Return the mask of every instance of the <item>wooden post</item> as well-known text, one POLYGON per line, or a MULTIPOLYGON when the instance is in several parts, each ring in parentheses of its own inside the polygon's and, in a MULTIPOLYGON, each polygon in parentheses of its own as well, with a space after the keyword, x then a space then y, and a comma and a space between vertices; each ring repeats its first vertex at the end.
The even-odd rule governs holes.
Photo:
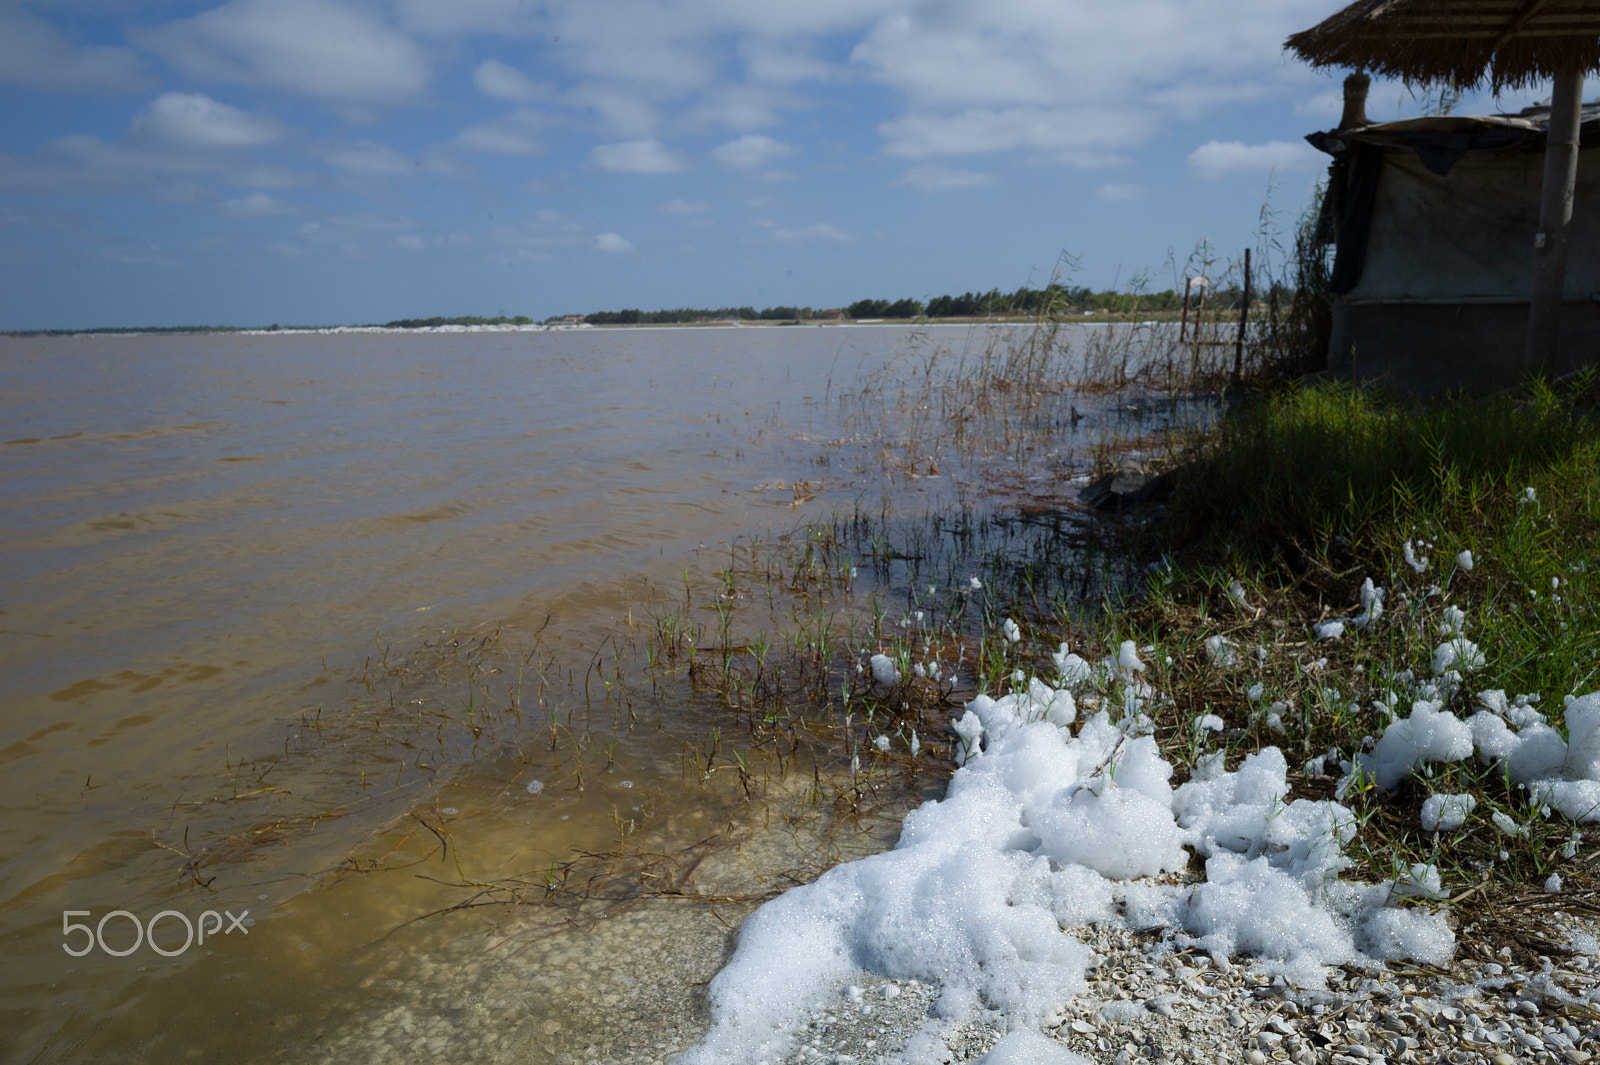
POLYGON ((1577 167, 1583 79, 1582 71, 1569 71, 1556 74, 1553 87, 1541 197, 1539 223, 1534 242, 1533 280, 1524 368, 1537 372, 1549 369, 1557 352, 1569 230, 1572 216, 1577 167))
POLYGON ((1189 277, 1185 277, 1184 293, 1180 323, 1180 344, 1185 340, 1190 296, 1192 281, 1189 277))
POLYGON ((1242 361, 1247 321, 1251 299, 1251 250, 1247 247, 1244 254, 1243 287, 1238 330, 1235 347, 1235 359, 1233 373, 1233 383, 1237 388, 1242 382, 1242 361))

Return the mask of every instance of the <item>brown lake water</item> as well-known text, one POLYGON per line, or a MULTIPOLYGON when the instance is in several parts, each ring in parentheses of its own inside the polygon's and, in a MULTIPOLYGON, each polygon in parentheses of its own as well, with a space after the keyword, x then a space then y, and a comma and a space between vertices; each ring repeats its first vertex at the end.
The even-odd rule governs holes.
MULTIPOLYGON (((433 923, 405 923, 470 894, 470 885, 534 870, 615 840, 619 819, 649 820, 659 841, 690 842, 739 813, 735 798, 685 787, 683 751, 713 713, 681 682, 610 693, 638 663, 638 630, 674 596, 703 596, 740 538, 776 538, 807 516, 985 507, 998 490, 992 467, 939 461, 915 385, 917 360, 978 358, 1013 334, 995 329, 876 327, 591 330, 535 333, 0 338, 0 1061, 287 1060, 658 1060, 693 1035, 660 1019, 678 1001, 640 999, 639 968, 674 972, 678 987, 709 977, 717 958, 685 947, 706 915, 646 907, 600 933, 524 936, 501 910, 433 923), (559 727, 591 757, 576 773, 552 752, 559 727), (657 1040, 595 1042, 618 1022, 649 1027, 657 1040), (852 403, 866 381, 879 399, 852 403), (185 939, 197 921, 210 939, 185 939)), ((1053 494, 1115 420, 1080 399, 1054 436, 990 440, 980 452, 1009 460, 1007 497, 1053 494)))

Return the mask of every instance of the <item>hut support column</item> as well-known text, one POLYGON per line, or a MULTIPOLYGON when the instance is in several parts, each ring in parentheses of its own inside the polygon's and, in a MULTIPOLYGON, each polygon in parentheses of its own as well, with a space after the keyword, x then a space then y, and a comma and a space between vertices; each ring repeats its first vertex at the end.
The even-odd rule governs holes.
POLYGON ((1557 349, 1570 223, 1572 215, 1576 179, 1583 73, 1576 70, 1557 74, 1554 81, 1544 169, 1538 231, 1535 236, 1533 281, 1524 367, 1538 372, 1551 366, 1557 349))

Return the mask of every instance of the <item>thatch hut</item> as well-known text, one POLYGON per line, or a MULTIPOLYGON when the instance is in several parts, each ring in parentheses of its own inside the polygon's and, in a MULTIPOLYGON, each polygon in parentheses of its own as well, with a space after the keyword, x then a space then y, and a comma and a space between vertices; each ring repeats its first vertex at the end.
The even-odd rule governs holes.
MULTIPOLYGON (((1333 157, 1323 230, 1337 245, 1331 281, 1334 309, 1328 368, 1335 374, 1365 380, 1382 379, 1407 390, 1432 391, 1453 387, 1490 388, 1512 383, 1523 370, 1535 263, 1527 251, 1529 236, 1538 230, 1550 108, 1536 107, 1514 114, 1427 117, 1379 124, 1362 123, 1309 136, 1308 141, 1333 157)), ((1558 374, 1600 357, 1600 104, 1580 110, 1581 143, 1556 345, 1543 364, 1546 372, 1558 374)))
MULTIPOLYGON (((1593 310, 1591 229, 1573 234, 1575 202, 1584 201, 1579 216, 1596 214, 1593 164, 1580 161, 1585 112, 1580 97, 1584 74, 1600 68, 1600 0, 1359 0, 1318 25, 1288 39, 1285 46, 1318 67, 1344 66, 1418 83, 1470 88, 1486 82, 1496 89, 1553 81, 1549 109, 1466 120, 1432 120, 1444 125, 1390 124, 1390 133, 1405 143, 1362 141, 1354 127, 1340 130, 1341 142, 1324 144, 1345 164, 1352 194, 1363 189, 1358 177, 1380 186, 1394 169, 1383 161, 1414 157, 1438 181, 1397 179, 1400 189, 1392 196, 1374 193, 1374 213, 1387 201, 1414 215, 1433 214, 1420 232, 1409 232, 1405 221, 1387 241, 1379 229, 1377 243, 1391 249, 1379 255, 1369 228, 1361 273, 1392 261, 1395 276, 1409 267, 1450 276, 1440 261, 1464 263, 1470 255, 1508 264, 1505 271, 1481 267, 1479 272, 1522 283, 1522 289, 1416 295, 1430 280, 1415 277, 1397 288, 1419 310, 1396 323, 1457 323, 1457 336, 1473 328, 1461 319, 1483 319, 1481 373, 1499 380, 1504 346, 1495 330, 1507 315, 1465 310, 1526 292, 1521 368, 1557 373, 1578 354, 1595 351, 1594 337, 1582 334, 1593 310), (1569 243, 1590 263, 1575 264, 1577 278, 1567 278, 1569 243), (1512 277, 1509 260, 1530 258, 1525 273, 1512 277), (1448 317, 1420 311, 1427 306, 1458 308, 1448 317), (1407 236, 1411 252, 1402 254, 1394 247, 1398 234, 1407 236), (1562 338, 1570 317, 1579 336, 1562 338), (1377 162, 1361 163, 1373 150, 1380 153, 1377 162), (1514 218, 1524 223, 1519 235, 1509 224, 1514 218), (1449 166, 1426 166, 1451 156, 1449 166)), ((1336 336, 1333 360, 1389 357, 1360 346, 1361 296, 1354 285, 1343 294, 1343 336, 1336 336)), ((1480 371, 1465 367, 1457 383, 1479 384, 1480 371)), ((1358 194, 1343 199, 1343 207, 1364 201, 1358 194)), ((1398 353, 1402 342, 1391 335, 1388 349, 1398 353)), ((1407 324, 1407 332, 1416 337, 1428 330, 1407 324)))

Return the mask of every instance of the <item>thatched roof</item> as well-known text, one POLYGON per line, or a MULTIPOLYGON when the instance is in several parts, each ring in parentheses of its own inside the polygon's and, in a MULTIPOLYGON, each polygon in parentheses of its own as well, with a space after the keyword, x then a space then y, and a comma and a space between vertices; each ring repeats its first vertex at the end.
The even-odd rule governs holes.
POLYGON ((1558 72, 1567 70, 1600 71, 1600 0, 1359 0, 1312 28, 1289 37, 1285 46, 1317 67, 1350 67, 1415 83, 1443 83, 1466 90, 1487 81, 1496 90, 1550 80, 1558 72))

